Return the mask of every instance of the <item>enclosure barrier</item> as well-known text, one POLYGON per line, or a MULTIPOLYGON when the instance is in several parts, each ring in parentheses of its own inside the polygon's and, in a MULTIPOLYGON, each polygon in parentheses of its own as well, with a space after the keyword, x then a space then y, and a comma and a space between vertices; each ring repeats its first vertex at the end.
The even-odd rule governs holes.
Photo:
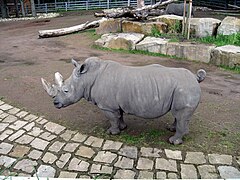
MULTIPOLYGON (((108 0, 93 0, 89 1, 84 0, 84 1, 64 2, 48 3, 40 4, 36 4, 36 12, 39 13, 58 12, 65 11, 84 10, 102 9, 106 9, 122 7, 130 6, 135 7, 137 6, 137 2, 133 0, 114 1, 108 0)), ((145 4, 147 5, 154 4, 153 1, 154 0, 145 0, 145 4)))

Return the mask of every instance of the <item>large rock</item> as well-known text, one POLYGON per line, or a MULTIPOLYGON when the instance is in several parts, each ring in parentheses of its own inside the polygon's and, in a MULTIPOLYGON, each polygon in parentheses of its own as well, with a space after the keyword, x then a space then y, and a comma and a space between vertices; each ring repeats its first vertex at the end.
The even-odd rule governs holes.
POLYGON ((184 58, 190 60, 198 61, 208 63, 210 60, 210 55, 211 51, 216 47, 214 45, 198 44, 199 43, 181 42, 182 43, 176 42, 171 42, 167 44, 166 50, 166 54, 168 55, 175 56, 180 58, 184 58))
POLYGON ((211 54, 211 58, 210 63, 217 65, 222 65, 231 67, 240 66, 240 48, 239 46, 227 45, 225 46, 218 47, 213 50, 212 50, 211 54))
POLYGON ((141 50, 157 53, 166 54, 166 49, 167 43, 169 40, 161 38, 150 37, 146 37, 146 38, 137 44, 136 47, 137 50, 141 50))
POLYGON ((220 20, 212 18, 191 18, 191 35, 194 37, 201 37, 212 36, 217 34, 217 29, 219 25, 221 22, 220 20))
POLYGON ((115 49, 120 49, 131 50, 135 49, 136 44, 143 39, 144 35, 143 34, 135 33, 118 33, 114 34, 106 34, 102 35, 102 36, 99 40, 95 41, 95 43, 96 45, 108 48, 115 49))
POLYGON ((112 33, 121 32, 121 20, 119 19, 115 19, 111 18, 109 19, 108 19, 104 21, 100 22, 100 24, 98 28, 96 28, 96 32, 97 34, 101 34, 112 33))
POLYGON ((181 32, 182 26, 182 22, 183 18, 182 16, 172 15, 160 15, 162 16, 155 17, 149 20, 157 21, 158 22, 162 22, 166 24, 167 24, 167 33, 177 33, 181 32))
POLYGON ((145 23, 133 21, 123 21, 122 24, 122 32, 127 33, 133 32, 136 33, 141 33, 146 35, 150 35, 152 33, 152 29, 155 28, 161 33, 166 33, 167 31, 167 24, 166 24, 162 22, 149 22, 145 23))
POLYGON ((217 31, 218 34, 228 35, 240 32, 240 20, 239 18, 227 16, 227 17, 224 18, 218 29, 218 33, 217 31))

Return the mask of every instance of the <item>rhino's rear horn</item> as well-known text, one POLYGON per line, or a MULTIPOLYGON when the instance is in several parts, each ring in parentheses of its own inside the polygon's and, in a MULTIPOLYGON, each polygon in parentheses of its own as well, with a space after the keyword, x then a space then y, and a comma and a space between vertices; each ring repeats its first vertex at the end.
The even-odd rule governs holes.
POLYGON ((60 88, 63 84, 63 76, 58 72, 56 72, 55 75, 55 82, 60 88))
POLYGON ((48 95, 52 97, 56 96, 56 92, 58 92, 55 90, 57 89, 52 86, 50 86, 52 85, 45 80, 46 79, 41 78, 41 80, 43 87, 48 94, 48 95))

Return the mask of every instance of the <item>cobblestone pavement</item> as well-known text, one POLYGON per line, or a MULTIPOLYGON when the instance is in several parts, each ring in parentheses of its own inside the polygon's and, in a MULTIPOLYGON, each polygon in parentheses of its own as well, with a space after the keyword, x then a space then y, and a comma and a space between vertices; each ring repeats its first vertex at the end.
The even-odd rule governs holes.
MULTIPOLYGON (((43 118, 33 115, 26 111, 22 110, 0 101, 0 169, 6 168, 12 172, 16 172, 20 176, 33 176, 37 173, 39 177, 96 178, 129 178, 145 178, 150 179, 154 178, 163 179, 168 178, 172 179, 177 178, 189 178, 193 179, 198 178, 240 178, 240 156, 237 157, 229 155, 217 154, 205 154, 201 152, 188 152, 174 151, 167 149, 160 149, 143 147, 139 148, 126 145, 120 142, 116 142, 82 134, 80 132, 72 131, 63 126, 57 124, 43 118)), ((6 169, 3 175, 9 174, 6 169)))

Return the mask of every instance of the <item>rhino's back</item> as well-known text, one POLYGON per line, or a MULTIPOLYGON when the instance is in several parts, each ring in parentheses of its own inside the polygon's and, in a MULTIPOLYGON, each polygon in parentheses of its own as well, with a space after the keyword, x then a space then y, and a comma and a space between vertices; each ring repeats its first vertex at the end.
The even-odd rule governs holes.
POLYGON ((143 117, 148 118, 152 118, 160 116, 168 112, 171 107, 173 99, 174 92, 178 89, 183 89, 190 92, 191 90, 198 91, 198 84, 193 74, 189 71, 185 69, 181 68, 168 68, 163 66, 157 65, 152 65, 140 67, 134 67, 124 66, 117 63, 109 63, 107 67, 98 79, 96 85, 96 89, 95 93, 97 102, 101 107, 116 109, 121 108, 125 112, 130 114, 134 114, 143 117), (188 86, 186 82, 190 83, 188 86))

